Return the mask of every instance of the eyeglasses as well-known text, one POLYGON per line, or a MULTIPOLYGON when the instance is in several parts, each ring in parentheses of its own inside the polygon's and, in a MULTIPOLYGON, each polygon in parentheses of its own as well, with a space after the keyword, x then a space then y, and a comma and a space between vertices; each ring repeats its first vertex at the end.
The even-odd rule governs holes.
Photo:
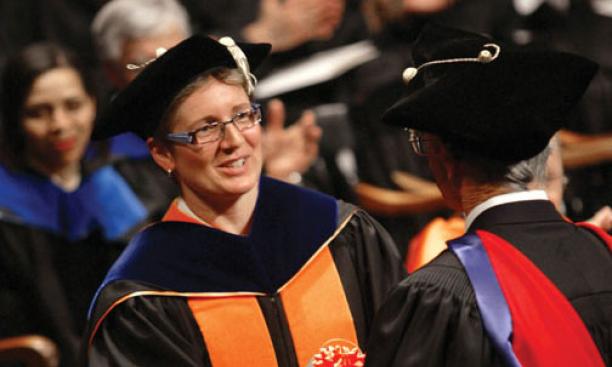
POLYGON ((409 142, 411 145, 411 147, 415 153, 420 156, 426 156, 436 152, 437 151, 435 141, 434 139, 426 139, 422 136, 416 131, 412 129, 408 129, 409 137, 409 142))
POLYGON ((166 135, 166 139, 177 143, 198 145, 213 142, 220 140, 224 137, 225 129, 226 125, 232 124, 241 132, 250 128, 260 123, 262 118, 260 105, 256 103, 252 103, 250 109, 246 111, 239 112, 232 116, 229 120, 216 122, 211 122, 200 128, 189 132, 182 132, 170 133, 166 135))

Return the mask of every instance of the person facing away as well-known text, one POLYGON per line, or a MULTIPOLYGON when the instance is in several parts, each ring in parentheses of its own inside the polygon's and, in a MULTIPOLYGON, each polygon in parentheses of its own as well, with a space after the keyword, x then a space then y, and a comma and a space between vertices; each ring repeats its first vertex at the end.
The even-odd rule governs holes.
POLYGON ((387 292, 404 274, 396 247, 384 229, 363 211, 325 195, 262 176, 261 109, 251 98, 255 83, 250 70, 261 63, 269 51, 269 45, 237 43, 227 36, 218 40, 203 36, 192 36, 146 65, 135 80, 114 99, 95 134, 99 139, 130 130, 145 139, 155 162, 176 181, 182 195, 170 205, 164 219, 140 232, 108 273, 92 304, 83 359, 88 365, 304 366, 320 357, 320 348, 343 351, 347 347, 355 358, 363 358, 362 353, 373 316, 387 292))
POLYGON ((527 189, 528 182, 545 173, 547 154, 540 154, 584 92, 596 69, 595 64, 581 57, 566 53, 512 49, 483 36, 432 24, 425 27, 416 42, 413 52, 416 67, 407 69, 402 76, 408 83, 407 95, 384 113, 383 122, 411 129, 411 144, 416 153, 424 156, 447 203, 454 209, 467 214, 465 235, 448 242, 449 249, 401 282, 389 297, 377 315, 368 344, 367 366, 576 366, 601 366, 612 363, 612 267, 611 238, 598 228, 569 223, 558 213, 543 191, 527 189))
MULTIPOLYGON (((411 239, 405 259, 406 270, 410 273, 425 265, 447 248, 446 242, 463 234, 465 226, 465 219, 456 214, 447 219, 438 217, 430 222, 415 236, 411 239)), ((541 189, 545 191, 548 198, 554 205, 557 211, 564 216, 566 216, 565 204, 563 196, 568 179, 564 172, 560 142, 557 133, 550 141, 548 148, 539 153, 547 156, 545 173, 542 177, 534 176, 532 181, 528 184, 528 189, 541 189)), ((612 227, 612 210, 607 206, 597 211, 591 218, 586 221, 601 228, 605 231, 610 231, 612 227)), ((526 162, 534 165, 530 169, 535 170, 539 168, 540 159, 531 159, 526 162)))
POLYGON ((61 355, 60 366, 75 366, 80 337, 84 328, 89 301, 109 268, 127 242, 129 235, 145 224, 149 215, 138 190, 129 184, 114 167, 99 161, 85 161, 83 157, 92 132, 96 110, 95 87, 83 67, 71 52, 51 43, 44 42, 30 45, 9 59, 3 73, 1 86, 2 120, 0 131, 0 297, 0 337, 34 334, 43 334, 57 344, 61 355))

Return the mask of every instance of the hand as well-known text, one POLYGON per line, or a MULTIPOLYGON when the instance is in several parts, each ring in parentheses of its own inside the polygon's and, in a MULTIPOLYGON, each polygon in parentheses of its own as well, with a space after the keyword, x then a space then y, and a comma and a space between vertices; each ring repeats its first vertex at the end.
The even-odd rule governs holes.
POLYGON ((244 36, 249 42, 271 42, 273 52, 289 50, 311 40, 322 40, 331 38, 335 30, 342 19, 345 5, 343 0, 261 0, 260 11, 257 20, 245 27, 244 36))
POLYGON ((453 6, 456 0, 363 0, 361 3, 361 12, 368 28, 373 33, 377 33, 387 24, 396 22, 401 19, 407 14, 417 15, 422 14, 426 15, 440 12, 453 6))
POLYGON ((609 206, 605 206, 598 210, 595 214, 591 219, 587 220, 587 222, 597 226, 608 232, 612 229, 612 210, 609 206))
POLYGON ((317 126, 315 114, 311 111, 305 111, 297 121, 288 128, 284 128, 285 116, 284 104, 278 98, 268 102, 266 118, 267 122, 263 135, 264 165, 268 176, 294 183, 298 181, 294 177, 298 177, 308 169, 318 156, 319 144, 322 133, 321 127, 317 126))

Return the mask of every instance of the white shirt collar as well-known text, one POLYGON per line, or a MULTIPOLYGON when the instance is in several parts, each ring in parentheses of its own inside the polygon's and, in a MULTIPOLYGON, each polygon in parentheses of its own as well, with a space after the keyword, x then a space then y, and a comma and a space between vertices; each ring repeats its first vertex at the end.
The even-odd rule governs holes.
POLYGON ((499 195, 490 198, 474 207, 467 216, 465 226, 466 230, 469 228, 476 218, 486 210, 492 207, 513 202, 516 202, 532 200, 548 200, 548 197, 545 191, 541 190, 530 190, 528 191, 522 191, 499 195))

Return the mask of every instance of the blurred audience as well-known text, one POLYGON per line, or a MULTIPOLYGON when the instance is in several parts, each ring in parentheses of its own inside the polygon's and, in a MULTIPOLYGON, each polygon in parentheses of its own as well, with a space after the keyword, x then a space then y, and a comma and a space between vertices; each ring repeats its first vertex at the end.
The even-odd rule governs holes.
MULTIPOLYGON (((182 0, 183 5, 187 8, 194 22, 196 31, 217 35, 230 35, 243 41, 272 43, 272 52, 284 54, 297 50, 297 53, 284 55, 302 57, 306 54, 336 45, 347 43, 367 36, 360 28, 362 24, 357 10, 362 0, 211 0, 207 1, 193 0, 182 0)), ((285 58, 273 58, 273 64, 285 58)))
POLYGON ((127 65, 142 65, 158 56, 156 52, 159 49, 170 49, 192 33, 187 12, 176 0, 114 0, 106 3, 97 13, 91 26, 94 42, 105 73, 115 91, 123 89, 136 77, 141 68, 129 68, 127 65))
MULTIPOLYGON (((607 134, 612 132, 612 56, 612 52, 609 46, 610 35, 612 35, 612 14, 609 1, 606 9, 606 2, 594 1, 572 1, 565 18, 565 24, 549 34, 553 47, 560 50, 577 53, 594 60, 600 65, 600 69, 586 92, 579 111, 570 122, 568 128, 572 131, 588 135, 607 134)), ((568 214, 572 219, 585 220, 601 207, 612 203, 612 162, 605 162, 594 166, 568 170, 567 174, 569 180, 565 196, 568 214)))
POLYGON ((251 42, 263 42, 272 43, 272 52, 287 51, 312 40, 327 40, 331 38, 342 19, 345 5, 343 0, 260 0, 259 5, 258 18, 244 27, 242 31, 243 38, 251 42))
MULTIPOLYGON (((405 134, 400 134, 394 129, 379 123, 381 114, 389 107, 392 101, 400 98, 404 92, 404 86, 400 76, 405 67, 412 64, 411 53, 412 43, 418 34, 423 23, 433 11, 438 9, 437 5, 419 14, 412 13, 409 9, 413 9, 413 2, 407 1, 375 0, 363 0, 362 10, 371 34, 371 39, 380 52, 379 57, 353 70, 346 79, 347 89, 352 91, 350 102, 350 117, 356 144, 355 150, 359 179, 364 182, 388 189, 399 189, 391 177, 393 171, 402 171, 427 179, 432 179, 425 163, 412 154, 405 134)), ((395 216, 375 216, 389 231, 400 246, 400 252, 405 253, 405 246, 414 235, 436 215, 444 216, 448 213, 425 213, 417 215, 395 216)), ((423 1, 424 6, 429 2, 423 1)), ((446 7, 452 6, 449 2, 446 7)))
POLYGON ((9 56, 15 54, 28 45, 35 42, 48 41, 63 45, 69 45, 71 50, 83 61, 87 68, 95 64, 96 58, 88 31, 92 19, 97 9, 106 0, 55 0, 51 1, 29 0, 21 0, 17 1, 0 1, 0 62, 0 68, 4 63, 4 59, 9 56))
POLYGON ((107 270, 131 234, 147 222, 150 213, 138 194, 140 189, 130 185, 114 167, 100 164, 103 160, 83 160, 93 127, 96 110, 96 96, 92 82, 77 59, 68 51, 49 43, 39 43, 27 47, 8 61, 2 77, 2 123, 0 131, 0 191, 0 254, 0 337, 27 334, 42 334, 52 339, 61 348, 61 366, 75 366, 75 357, 89 301, 107 270))

